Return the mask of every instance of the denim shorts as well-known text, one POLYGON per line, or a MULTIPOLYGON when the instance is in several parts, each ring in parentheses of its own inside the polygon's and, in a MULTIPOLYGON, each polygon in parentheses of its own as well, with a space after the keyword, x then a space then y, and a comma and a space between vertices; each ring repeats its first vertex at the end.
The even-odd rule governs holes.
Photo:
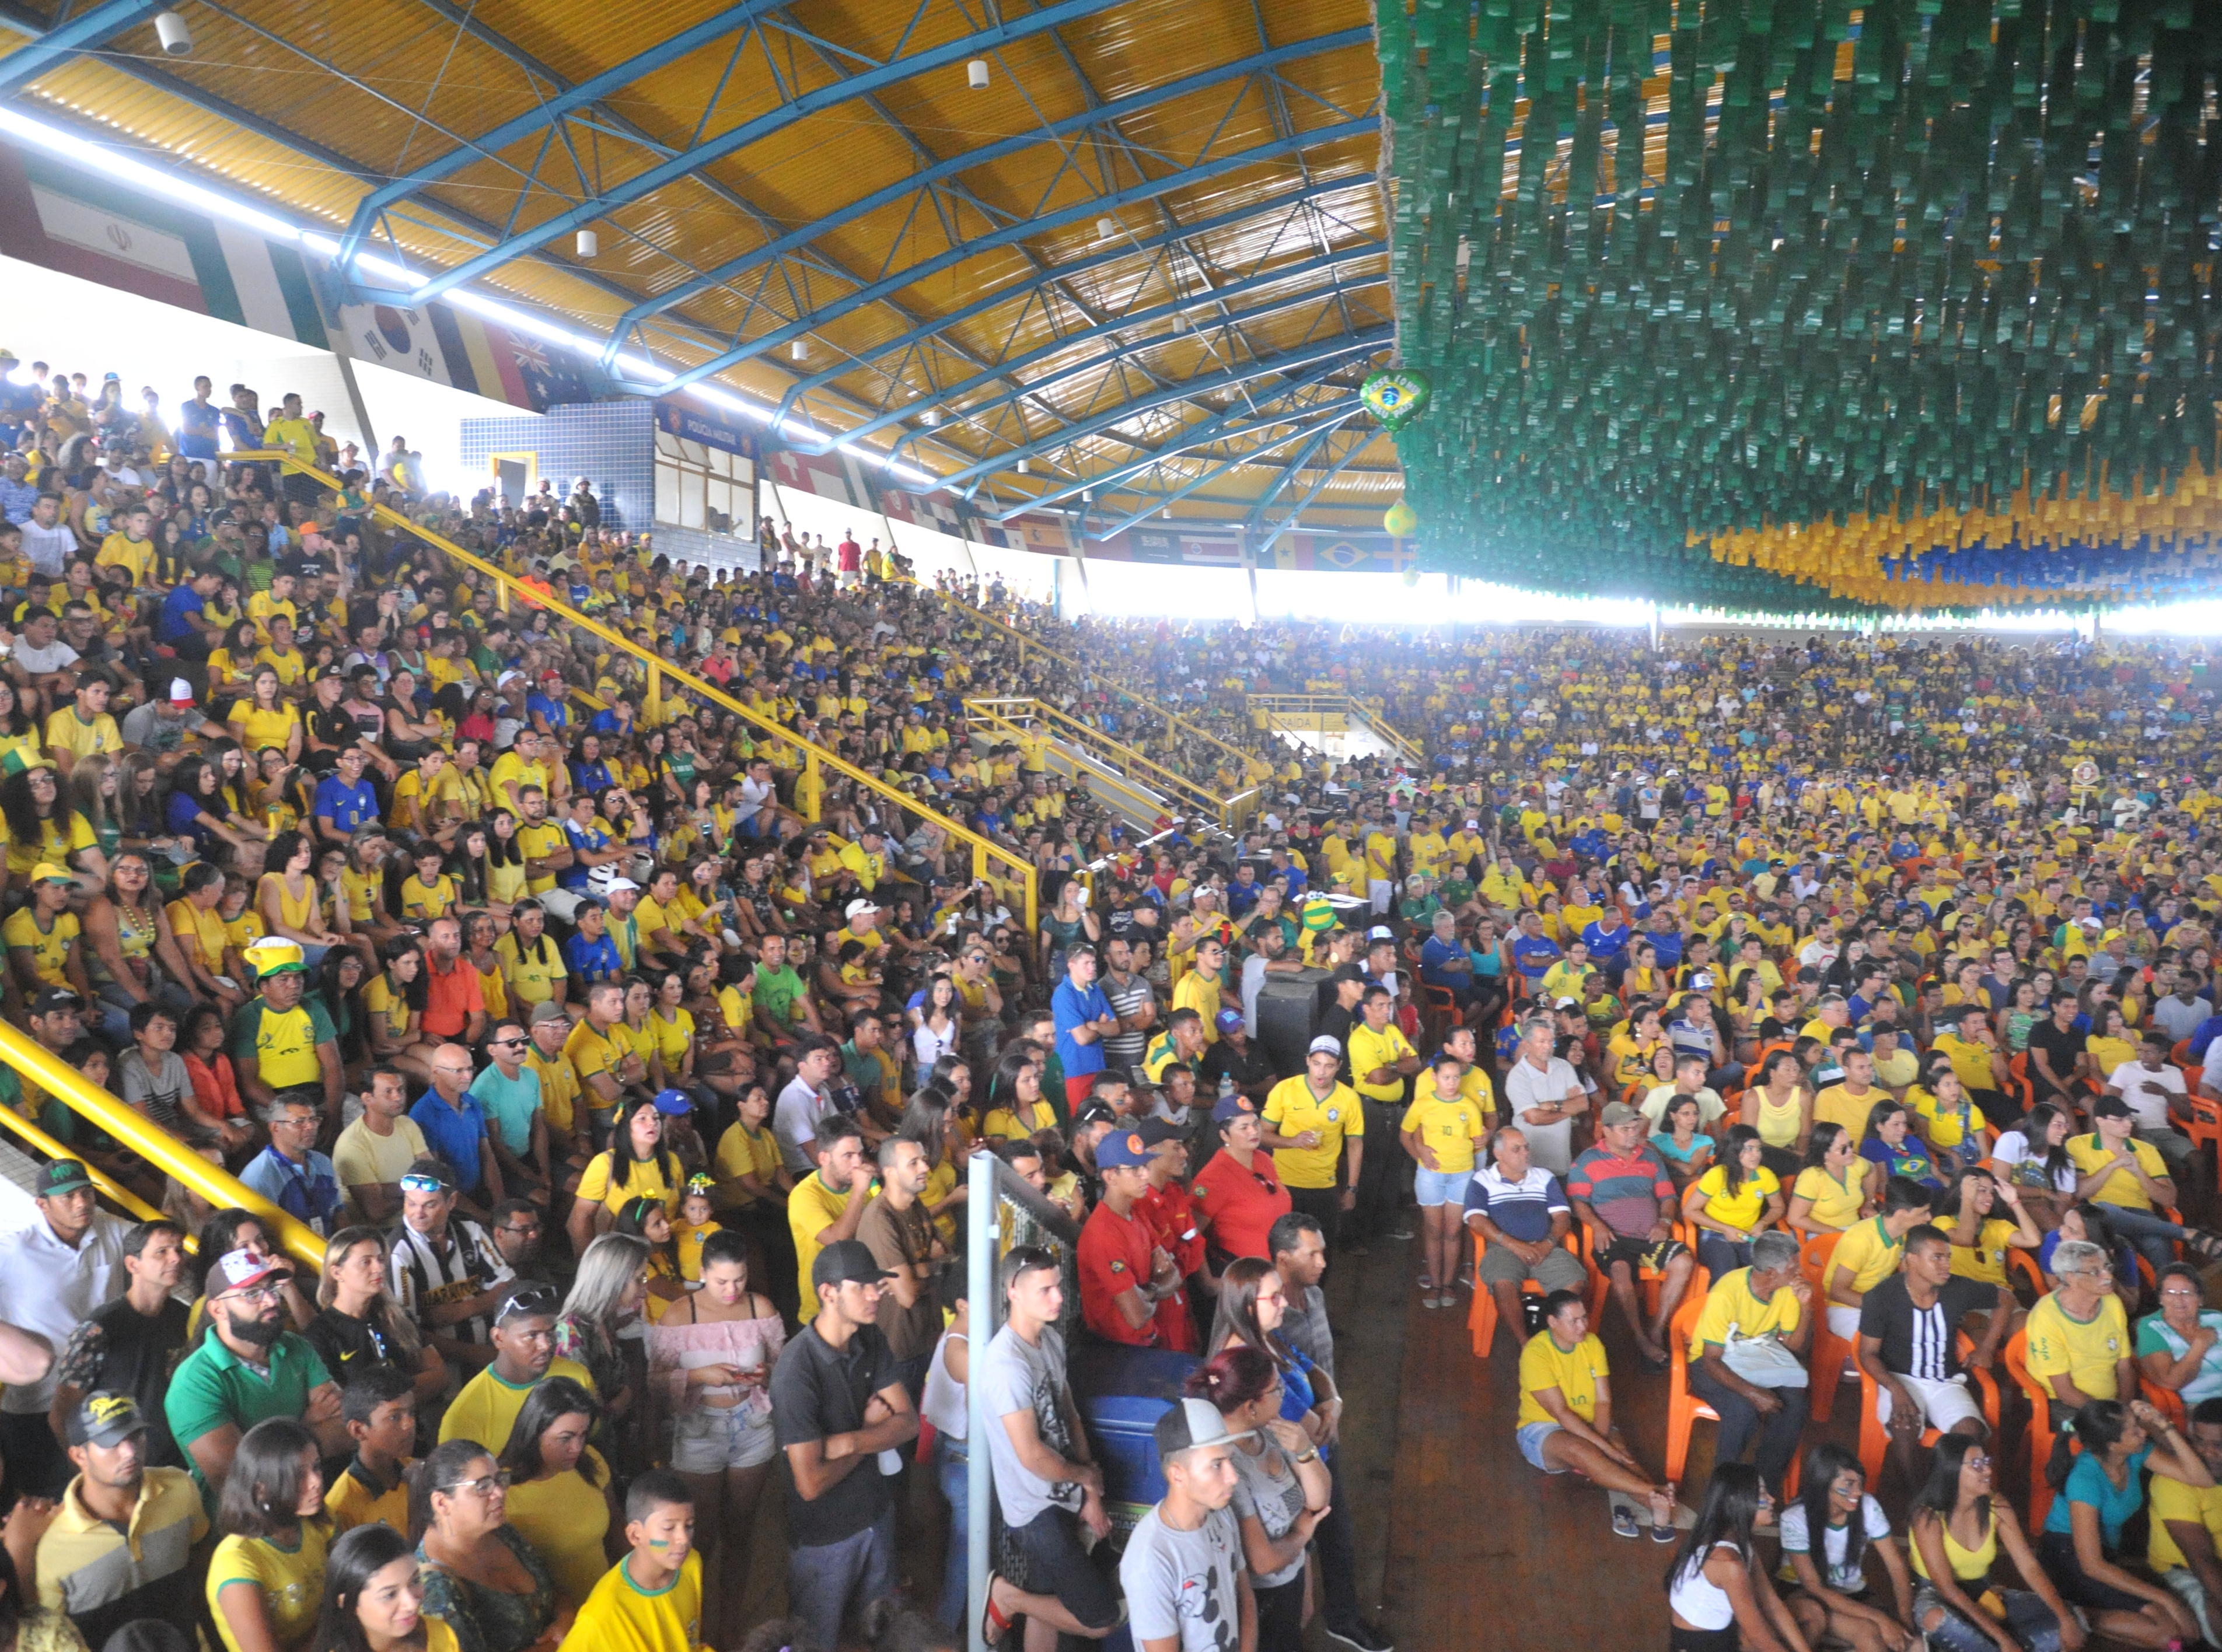
POLYGON ((1570 1471, 1549 1467, 1544 1454, 1544 1443, 1551 1435, 1561 1430, 1562 1425, 1554 1422, 1544 1421, 1522 1424, 1516 1430, 1516 1440, 1522 1456, 1535 1467, 1547 1474, 1558 1474, 1570 1471))
POLYGON ((745 1404, 728 1409, 703 1408, 681 1414, 675 1423, 671 1466, 676 1472, 701 1474, 717 1474, 729 1468, 748 1468, 769 1461, 778 1453, 773 1421, 769 1414, 760 1416, 745 1404))
POLYGON ((1415 1172, 1415 1188, 1417 1202, 1422 1208, 1463 1204, 1466 1187, 1472 1181, 1473 1173, 1470 1170, 1451 1172, 1429 1170, 1421 1167, 1415 1172))

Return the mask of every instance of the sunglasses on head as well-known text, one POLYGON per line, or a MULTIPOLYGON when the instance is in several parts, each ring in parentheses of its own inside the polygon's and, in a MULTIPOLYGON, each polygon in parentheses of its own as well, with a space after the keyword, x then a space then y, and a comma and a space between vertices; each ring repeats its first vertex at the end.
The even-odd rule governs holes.
POLYGON ((426 1174, 405 1174, 399 1184, 405 1192, 443 1192, 449 1191, 447 1184, 438 1177, 426 1174))

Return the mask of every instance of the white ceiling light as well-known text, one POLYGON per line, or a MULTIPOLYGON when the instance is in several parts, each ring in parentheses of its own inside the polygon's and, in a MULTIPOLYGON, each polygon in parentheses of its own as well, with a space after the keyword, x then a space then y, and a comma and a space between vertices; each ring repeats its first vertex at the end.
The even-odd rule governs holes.
POLYGON ((1029 460, 1025 458, 1021 458, 1017 460, 1016 468, 1019 474, 1026 474, 1029 471, 1029 460))
POLYGON ((582 260, 592 260, 599 255, 599 233, 591 228, 581 228, 576 233, 575 246, 577 256, 582 260))
POLYGON ((1109 216, 1103 216, 1096 221, 1095 229, 1100 239, 1113 239, 1120 233, 1120 226, 1118 220, 1109 216))
POLYGON ((937 428, 940 422, 940 415, 938 409, 929 407, 924 410, 920 416, 920 422, 927 428, 937 428))
POLYGON ((799 339, 793 341, 790 346, 790 359, 796 362, 805 362, 808 360, 809 351, 807 341, 799 339))
POLYGON ((160 47, 166 54, 173 56, 189 56, 194 47, 190 29, 185 19, 174 10, 165 10, 156 15, 154 21, 160 47))
POLYGON ((989 85, 989 66, 986 59, 976 59, 969 61, 967 66, 968 84, 971 90, 985 90, 989 85))

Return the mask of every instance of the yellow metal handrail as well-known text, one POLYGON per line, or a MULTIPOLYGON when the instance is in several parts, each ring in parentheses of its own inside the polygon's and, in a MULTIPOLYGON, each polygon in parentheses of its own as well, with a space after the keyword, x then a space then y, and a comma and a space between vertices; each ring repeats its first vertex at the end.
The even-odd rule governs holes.
POLYGON ((1388 723, 1382 712, 1386 702, 1379 698, 1366 698, 1353 696, 1353 704, 1359 709, 1363 719, 1376 733, 1396 747, 1409 759, 1418 762, 1423 755, 1420 744, 1388 723))
MULTIPOLYGON (((256 1217, 283 1248, 304 1266, 321 1274, 325 1244, 313 1230, 191 1150, 184 1142, 90 1081, 20 1029, 0 1021, 0 1061, 188 1188, 219 1208, 243 1208, 256 1217)), ((57 1143, 41 1148, 57 1157, 82 1158, 57 1143)), ((114 1185, 87 1166, 96 1182, 106 1192, 114 1185)), ((129 1207, 142 1212, 148 1207, 116 1190, 129 1207)))
MULTIPOLYGON (((0 1126, 16 1135, 49 1160, 81 1159, 81 1155, 10 1108, 0 1104, 0 1126)), ((143 1221, 162 1219, 162 1213, 129 1189, 116 1182, 96 1165, 85 1161, 85 1167, 97 1191, 143 1221)))
POLYGON ((1291 735, 1300 732, 1290 719, 1306 716, 1320 719, 1316 733, 1332 726, 1326 719, 1340 716, 1344 729, 1360 723, 1409 759, 1417 760, 1422 755, 1419 745, 1386 722, 1378 709, 1380 700, 1367 701, 1345 692, 1252 693, 1245 697, 1254 726, 1265 729, 1267 717, 1278 718, 1283 728, 1291 735))
MULTIPOLYGON (((920 585, 917 588, 936 597, 960 612, 1010 635, 1020 646, 1022 665, 1025 649, 1030 648, 1078 673, 1092 669, 1076 658, 1044 644, 1024 631, 934 586, 920 585)), ((1216 747, 1238 760, 1241 773, 1247 773, 1246 765, 1259 754, 1245 752, 1143 693, 1122 685, 1117 690, 1122 696, 1158 715, 1170 727, 1216 747)))
MULTIPOLYGON (((498 566, 389 507, 375 504, 371 513, 389 525, 424 541, 496 582, 499 591, 556 615, 646 664, 651 699, 662 699, 661 678, 668 676, 780 742, 800 749, 806 754, 801 791, 807 817, 815 820, 821 767, 831 767, 868 790, 938 825, 955 841, 971 846, 973 877, 989 879, 990 860, 1007 867, 999 879, 1020 892, 1029 935, 1039 926, 1039 886, 1033 866, 1022 856, 987 838, 741 702, 716 685, 652 654, 549 591, 533 589, 498 566)), ((336 491, 342 485, 337 478, 285 452, 263 452, 226 454, 228 462, 267 462, 308 476, 336 491)))
POLYGON ((1038 698, 1020 696, 968 698, 964 703, 968 713, 976 718, 996 721, 1017 734, 1026 733, 1023 719, 1031 716, 1071 732, 1074 744, 1108 749, 1133 767, 1163 782, 1164 790, 1177 794, 1184 801, 1219 816, 1223 813, 1223 804, 1202 785, 1161 766, 1139 751, 1107 735, 1038 698))
MULTIPOLYGON (((1068 756, 1080 782, 1118 794, 1132 814, 1152 822, 1164 812, 1164 801, 1142 791, 1124 775, 1092 754, 1083 750, 1068 756)), ((1028 705, 1032 701, 966 701, 967 714, 975 726, 1017 742, 1027 731, 995 708, 1000 705, 1028 705)))

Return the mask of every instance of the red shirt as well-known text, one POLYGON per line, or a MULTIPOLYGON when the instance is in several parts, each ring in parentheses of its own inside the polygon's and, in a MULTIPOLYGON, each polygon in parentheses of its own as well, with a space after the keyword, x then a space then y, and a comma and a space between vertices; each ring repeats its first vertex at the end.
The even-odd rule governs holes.
POLYGON ((426 1000, 420 1023, 425 1032, 445 1038, 455 1038, 466 1029, 470 1014, 485 1011, 482 984, 477 970, 459 956, 451 968, 443 971, 427 952, 423 972, 426 986, 426 1000))
MULTIPOLYGON (((1146 1192, 1135 1208, 1151 1224, 1154 1242, 1170 1253, 1183 1280, 1204 1267, 1204 1242, 1189 1190, 1174 1180, 1161 1189, 1153 1187, 1146 1192)), ((1192 1353, 1200 1351, 1196 1325, 1184 1290, 1159 1304, 1153 1323, 1164 1345, 1177 1351, 1192 1353)))
POLYGON ((1292 1197, 1282 1184, 1270 1154, 1255 1151, 1246 1170, 1222 1148, 1195 1178, 1190 1190, 1196 1208, 1211 1228, 1211 1243, 1232 1256, 1269 1257, 1268 1234, 1274 1221, 1292 1209, 1292 1197))
POLYGON ((1129 1324, 1114 1299, 1129 1289, 1147 1288, 1152 1276, 1155 1231, 1138 1205, 1133 1214, 1121 1217, 1106 1203, 1095 1205, 1083 1230, 1078 1249, 1078 1268, 1083 1320, 1089 1329, 1108 1341, 1139 1346, 1159 1345, 1154 1320, 1138 1330, 1129 1324))

